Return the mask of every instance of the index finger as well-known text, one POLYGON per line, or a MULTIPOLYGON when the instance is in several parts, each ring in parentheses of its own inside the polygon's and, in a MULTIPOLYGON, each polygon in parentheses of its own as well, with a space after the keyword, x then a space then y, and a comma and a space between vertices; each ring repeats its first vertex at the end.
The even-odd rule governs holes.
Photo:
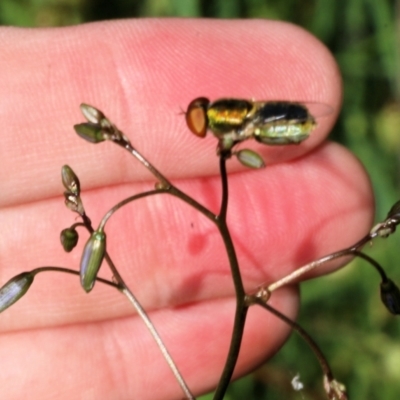
MULTIPOLYGON (((82 120, 78 106, 82 101, 100 108, 128 135, 136 147, 171 179, 217 174, 213 137, 202 141, 191 135, 180 112, 195 97, 206 96, 212 99, 223 97, 254 98, 258 100, 284 100, 320 102, 331 106, 334 112, 322 119, 310 138, 299 146, 268 147, 260 145, 267 164, 286 161, 305 154, 323 141, 333 123, 340 104, 341 86, 336 64, 326 48, 312 36, 300 28, 285 23, 266 21, 235 21, 187 20, 173 21, 140 20, 134 22, 106 23, 55 29, 50 36, 48 30, 25 30, 2 27, 3 38, 0 85, 6 100, 1 106, 0 122, 4 131, 0 147, 2 195, 0 205, 20 204, 60 194, 59 172, 61 163, 73 165, 90 184, 88 188, 152 178, 141 168, 130 168, 131 159, 121 157, 119 150, 104 145, 94 148, 77 137, 72 130, 72 125, 82 120), (98 163, 105 166, 99 174, 98 163)), ((243 168, 236 164, 233 169, 243 168)))

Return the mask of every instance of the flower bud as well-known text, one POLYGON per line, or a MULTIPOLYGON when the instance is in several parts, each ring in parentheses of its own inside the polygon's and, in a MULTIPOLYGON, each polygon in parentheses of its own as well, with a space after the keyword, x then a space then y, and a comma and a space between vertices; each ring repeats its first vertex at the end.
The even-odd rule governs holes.
POLYGON ((78 178, 74 172, 68 165, 64 165, 61 172, 62 178, 62 182, 65 188, 70 192, 76 196, 80 196, 80 183, 78 178))
POLYGON ((28 290, 32 283, 34 279, 34 275, 29 272, 24 272, 9 280, 4 286, 0 288, 0 312, 5 310, 21 298, 28 290))
POLYGON ((102 119, 105 118, 104 114, 99 110, 94 107, 84 103, 83 102, 80 106, 80 108, 82 113, 88 121, 94 124, 99 124, 102 119))
POLYGON ((67 228, 63 230, 62 229, 60 236, 60 240, 63 247, 66 252, 71 252, 73 248, 77 245, 79 238, 78 232, 73 228, 67 228))
POLYGON ((77 134, 82 138, 92 143, 97 143, 101 142, 105 140, 102 129, 99 125, 88 122, 89 123, 83 123, 74 125, 74 128, 77 134))
POLYGON ((106 245, 106 234, 101 230, 97 230, 99 231, 94 231, 85 246, 82 256, 80 266, 80 272, 81 284, 86 292, 90 292, 93 287, 99 270, 105 255, 106 245))
POLYGON ((236 154, 238 160, 241 164, 250 168, 257 169, 264 168, 265 164, 261 156, 252 150, 248 149, 239 150, 236 154))
POLYGON ((393 314, 396 315, 400 314, 400 291, 396 284, 390 279, 385 279, 387 280, 382 281, 380 285, 381 299, 386 308, 393 314))

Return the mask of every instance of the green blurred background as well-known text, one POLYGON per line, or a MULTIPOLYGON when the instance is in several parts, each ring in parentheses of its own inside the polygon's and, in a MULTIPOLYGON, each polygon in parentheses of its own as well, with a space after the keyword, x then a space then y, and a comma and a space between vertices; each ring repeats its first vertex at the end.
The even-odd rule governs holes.
MULTIPOLYGON (((289 21, 302 26, 322 40, 331 50, 340 66, 344 81, 344 99, 343 108, 332 137, 352 150, 361 160, 370 174, 375 191, 377 206, 377 218, 383 218, 393 203, 399 198, 400 134, 400 74, 399 61, 400 29, 400 2, 385 0, 282 0, 278 1, 258 0, 150 0, 144 1, 124 0, 0 0, 0 23, 4 25, 27 26, 59 26, 113 18, 171 16, 225 18, 262 18, 289 21)), ((302 287, 303 304, 299 322, 312 333, 326 354, 341 381, 345 382, 353 400, 400 399, 400 321, 390 315, 380 303, 378 291, 379 280, 376 272, 358 260, 334 275, 305 283, 302 287)), ((314 357, 297 336, 293 335, 283 349, 270 361, 253 374, 232 384, 226 399, 310 400, 324 398, 321 389, 321 375, 314 357), (305 387, 302 391, 294 391, 289 382, 298 374, 305 387)), ((396 268, 399 258, 399 235, 379 243, 369 252, 383 264, 392 278, 400 283, 400 271, 396 268)), ((210 393, 201 400, 213 399, 210 393)))

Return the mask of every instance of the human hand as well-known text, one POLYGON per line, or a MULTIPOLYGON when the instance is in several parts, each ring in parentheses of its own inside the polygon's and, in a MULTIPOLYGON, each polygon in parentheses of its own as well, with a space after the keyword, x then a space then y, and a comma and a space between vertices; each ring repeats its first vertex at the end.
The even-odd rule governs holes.
MULTIPOLYGON (((154 179, 131 157, 109 143, 90 145, 73 133, 72 125, 82 121, 78 105, 83 102, 97 106, 128 135, 132 143, 177 186, 217 213, 221 190, 213 136, 201 140, 190 134, 180 113, 194 97, 207 96, 212 100, 223 97, 316 101, 330 105, 336 112, 323 118, 309 139, 299 146, 257 147, 267 164, 266 170, 251 171, 231 160, 228 222, 236 248, 245 286, 250 290, 265 281, 271 282, 307 262, 355 242, 370 227, 372 208, 371 188, 363 169, 351 154, 336 144, 324 142, 339 109, 341 92, 339 72, 327 50, 309 34, 291 25, 271 21, 125 20, 56 29, 27 29, 1 28, 1 121, 0 218, 3 231, 0 247, 1 285, 16 274, 43 265, 59 265, 77 269, 86 233, 81 232, 80 244, 71 254, 65 255, 59 242, 59 231, 75 222, 75 216, 64 208, 60 175, 61 166, 68 163, 80 177, 85 209, 96 226, 102 215, 120 199, 154 186, 154 179)), ((141 399, 177 399, 183 395, 150 336, 124 296, 99 283, 88 297, 73 276, 51 273, 39 275, 25 297, 0 316, 1 395, 8 399, 141 399)), ((213 388, 218 381, 228 349, 234 315, 234 292, 226 254, 214 225, 174 197, 158 196, 137 202, 117 213, 107 227, 108 250, 127 283, 148 311, 190 388, 197 394, 213 388)), ((251 370, 279 348, 288 333, 288 326, 255 306, 250 309, 236 376, 251 370)), ((291 318, 295 316, 299 301, 296 287, 275 292, 270 303, 291 318)), ((99 275, 111 277, 105 265, 99 275)))

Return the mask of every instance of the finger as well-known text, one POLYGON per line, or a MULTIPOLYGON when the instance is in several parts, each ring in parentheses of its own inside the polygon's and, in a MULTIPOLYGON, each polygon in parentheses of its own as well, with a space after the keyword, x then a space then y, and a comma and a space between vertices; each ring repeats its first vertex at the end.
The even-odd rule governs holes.
MULTIPOLYGON (((4 367, 0 376, 3 397, 11 400, 24 399, 29 392, 29 400, 64 399, 86 399, 107 400, 111 399, 172 400, 184 398, 183 394, 157 347, 139 318, 135 316, 130 318, 118 318, 100 323, 69 325, 46 330, 30 330, 2 335, 0 339, 0 357, 4 367)), ((197 395, 214 388, 222 371, 228 350, 234 312, 234 300, 222 299, 162 310, 151 313, 152 318, 189 387, 197 395)), ((257 307, 252 307, 249 312, 243 343, 235 374, 236 378, 262 362, 274 353, 288 334, 288 327, 270 314, 257 307)), ((284 296, 275 296, 271 304, 293 318, 296 311, 297 297, 294 292, 284 289, 284 296)))
MULTIPOLYGON (((273 282, 307 262, 355 243, 369 228, 371 221, 372 199, 369 181, 358 161, 340 146, 331 143, 321 147, 307 157, 288 163, 273 165, 261 171, 248 171, 231 175, 228 221, 246 288, 250 291, 263 282, 273 282)), ((130 204, 117 212, 106 226, 108 251, 132 290, 142 299, 147 310, 234 295, 233 287, 227 258, 221 238, 214 224, 197 211, 169 195, 159 195, 130 204)), ((75 277, 49 273, 38 277, 25 298, 2 315, 2 329, 6 330, 72 323, 129 315, 132 311, 122 298, 97 283, 90 296, 83 294, 75 277)), ((52 199, 45 202, 24 205, 4 213, 4 244, 1 249, 3 282, 22 271, 36 266, 53 264, 67 266, 77 269, 87 234, 81 230, 81 243, 72 253, 65 255, 59 243, 58 232, 75 221, 68 211, 63 211, 62 199, 52 199), (23 229, 14 229, 13 220, 24 219, 23 229)), ((102 215, 117 202, 132 194, 146 189, 146 184, 120 186, 99 190, 93 190, 83 194, 86 209, 96 226, 102 215)), ((219 212, 220 184, 218 177, 178 181, 178 186, 215 212, 219 212)), ((105 264, 100 272, 103 277, 112 277, 105 264)), ((327 272, 323 267, 317 273, 327 272)))
MULTIPOLYGON (((94 24, 51 30, 30 30, 2 28, 2 49, 0 86, 7 101, 3 102, 0 117, 3 130, 0 152, 1 206, 33 201, 58 194, 60 190, 59 177, 60 165, 67 163, 81 171, 93 187, 153 178, 127 155, 122 157, 119 149, 105 144, 94 146, 84 142, 73 133, 72 125, 83 120, 77 105, 84 102, 98 106, 129 136, 136 147, 170 178, 183 178, 216 174, 214 137, 201 140, 191 135, 179 110, 197 96, 253 98, 261 100, 294 100, 320 102, 332 107, 333 113, 321 119, 319 126, 310 139, 300 146, 263 147, 262 153, 268 164, 296 158, 316 147, 326 136, 339 109, 341 86, 336 64, 326 48, 312 36, 300 28, 280 22, 260 21, 162 20, 138 20, 94 24)), ((244 169, 236 164, 235 169, 244 169)))

